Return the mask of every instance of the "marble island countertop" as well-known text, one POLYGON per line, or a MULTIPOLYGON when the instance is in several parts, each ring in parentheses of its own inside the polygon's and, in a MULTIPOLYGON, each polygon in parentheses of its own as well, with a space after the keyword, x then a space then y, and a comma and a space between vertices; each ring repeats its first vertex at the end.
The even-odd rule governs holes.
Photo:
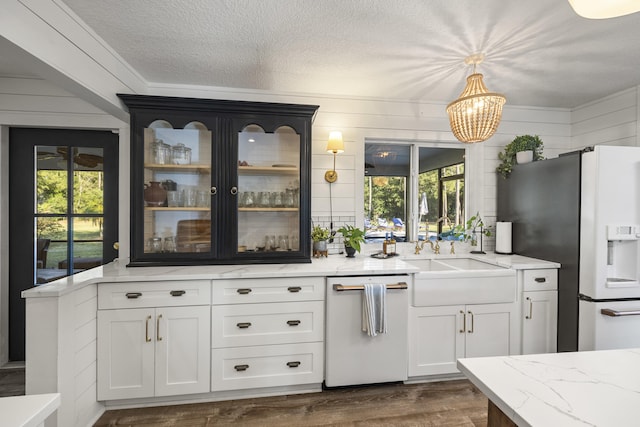
POLYGON ((423 259, 465 257, 477 259, 507 268, 522 269, 559 268, 560 264, 516 255, 502 255, 491 253, 480 255, 465 253, 454 255, 435 255, 426 251, 419 255, 412 254, 407 245, 404 255, 383 259, 378 259, 368 256, 375 251, 359 254, 354 258, 348 258, 343 255, 331 255, 325 258, 313 258, 311 263, 277 264, 254 264, 179 266, 127 267, 125 261, 117 261, 23 291, 22 296, 26 298, 59 296, 93 283, 174 280, 229 279, 275 277, 302 277, 399 274, 410 274, 418 272, 418 268, 404 261, 404 259, 423 259))
POLYGON ((600 426, 631 426, 640 425, 638 410, 640 406, 640 349, 627 349, 583 352, 459 359, 458 368, 505 414, 519 426, 600 426))

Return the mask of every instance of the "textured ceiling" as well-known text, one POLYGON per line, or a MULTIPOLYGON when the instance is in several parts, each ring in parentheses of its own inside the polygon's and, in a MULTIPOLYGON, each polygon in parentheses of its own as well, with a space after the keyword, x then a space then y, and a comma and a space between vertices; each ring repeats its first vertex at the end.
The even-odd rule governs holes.
POLYGON ((587 20, 576 15, 566 0, 161 0, 63 0, 67 5, 149 82, 217 86, 273 91, 449 102, 459 95, 471 70, 462 60, 473 52, 485 52, 485 62, 479 66, 489 90, 506 94, 508 104, 553 107, 574 107, 640 83, 640 13, 607 20, 587 20))

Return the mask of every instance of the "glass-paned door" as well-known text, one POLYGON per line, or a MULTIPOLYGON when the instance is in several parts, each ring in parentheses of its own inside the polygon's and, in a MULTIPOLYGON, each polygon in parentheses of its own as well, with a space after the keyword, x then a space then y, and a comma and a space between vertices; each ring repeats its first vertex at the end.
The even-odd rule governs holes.
POLYGON ((300 135, 291 127, 281 126, 272 133, 265 132, 259 125, 250 125, 241 130, 238 135, 238 183, 236 199, 237 203, 237 232, 238 240, 237 253, 262 254, 273 252, 299 251, 300 207, 300 154, 301 144, 300 135))
POLYGON ((142 235, 144 257, 148 259, 179 259, 187 257, 209 256, 216 251, 212 244, 213 233, 212 208, 217 190, 212 185, 212 131, 203 122, 191 121, 182 127, 163 120, 156 120, 144 129, 144 145, 143 194, 143 198, 136 198, 137 202, 143 205, 143 226, 140 231, 142 235))
POLYGON ((9 134, 9 360, 24 360, 24 301, 21 297, 22 291, 111 261, 118 256, 115 246, 118 236, 118 135, 111 131, 11 128, 9 134))

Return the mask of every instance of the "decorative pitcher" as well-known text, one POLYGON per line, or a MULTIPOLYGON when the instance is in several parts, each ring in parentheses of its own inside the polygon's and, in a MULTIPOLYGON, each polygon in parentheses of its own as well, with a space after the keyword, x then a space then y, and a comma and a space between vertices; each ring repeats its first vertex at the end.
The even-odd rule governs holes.
POLYGON ((144 200, 147 206, 152 206, 156 207, 165 205, 166 199, 166 190, 159 184, 161 183, 156 181, 152 181, 148 184, 144 184, 144 200))

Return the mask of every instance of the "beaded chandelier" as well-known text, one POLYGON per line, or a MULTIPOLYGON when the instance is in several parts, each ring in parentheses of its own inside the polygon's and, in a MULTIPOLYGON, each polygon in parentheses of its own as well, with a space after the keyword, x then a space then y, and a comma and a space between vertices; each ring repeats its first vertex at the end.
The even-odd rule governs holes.
POLYGON ((466 58, 465 63, 474 65, 474 72, 467 77, 467 85, 458 98, 447 106, 446 110, 448 114, 452 131, 458 140, 464 143, 470 143, 481 142, 491 137, 496 131, 501 119, 503 105, 507 99, 501 94, 489 92, 483 82, 483 75, 475 72, 475 66, 484 60, 484 54, 475 54, 466 58))

